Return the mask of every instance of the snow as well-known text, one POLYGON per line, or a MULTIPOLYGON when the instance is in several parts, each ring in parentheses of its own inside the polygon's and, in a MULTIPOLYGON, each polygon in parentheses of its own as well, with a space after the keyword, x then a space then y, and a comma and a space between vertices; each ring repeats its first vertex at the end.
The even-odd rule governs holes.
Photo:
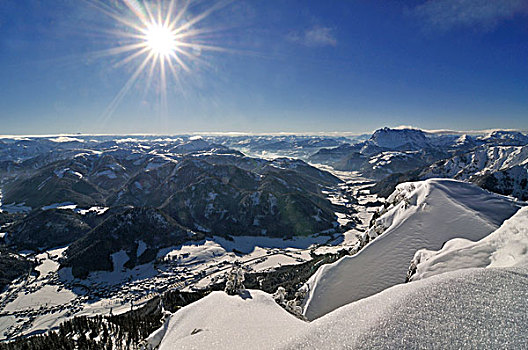
POLYGON ((146 243, 141 240, 138 242, 138 246, 136 254, 137 257, 141 256, 145 251, 146 251, 147 247, 146 243))
POLYGON ((158 254, 158 258, 177 261, 180 266, 194 266, 195 271, 211 268, 216 269, 221 265, 226 264, 222 271, 230 267, 233 262, 238 261, 254 271, 261 271, 288 264, 297 264, 310 260, 309 249, 314 244, 326 241, 330 237, 309 237, 287 240, 278 238, 245 236, 235 237, 231 240, 215 236, 213 239, 208 239, 196 242, 190 242, 179 246, 162 249, 158 254), (231 252, 235 249, 245 255, 238 256, 231 252))
POLYGON ((48 140, 56 143, 71 142, 84 142, 84 140, 77 138, 65 136, 58 136, 60 137, 51 138, 48 140))
POLYGON ((38 310, 42 305, 47 306, 52 306, 66 304, 75 298, 75 294, 66 289, 58 290, 58 286, 46 285, 34 292, 29 294, 20 294, 15 300, 8 304, 6 306, 3 310, 5 312, 27 310, 38 310))
POLYGON ((525 311, 528 298, 528 271, 524 268, 496 268, 492 269, 467 269, 448 273, 415 282, 394 286, 380 293, 344 306, 310 323, 303 322, 289 314, 274 302, 271 295, 258 291, 250 290, 243 296, 229 296, 222 292, 213 292, 208 296, 179 310, 170 317, 168 323, 157 331, 150 339, 156 341, 162 338, 159 350, 174 349, 389 349, 403 348, 424 349, 428 348, 451 349, 473 348, 486 349, 510 348, 519 349, 526 347, 526 327, 528 323, 528 315, 525 311))
POLYGON ((507 267, 528 266, 528 207, 520 209, 512 218, 505 221, 501 227, 486 237, 476 242, 465 239, 457 239, 448 241, 439 251, 423 250, 417 251, 413 260, 417 266, 416 274, 411 277, 413 281, 446 272, 464 268, 479 267, 507 267))
POLYGON ((163 256, 167 259, 178 259, 183 264, 196 263, 209 261, 212 258, 224 255, 227 251, 210 239, 204 242, 200 242, 185 244, 175 249, 171 250, 167 253, 165 253, 168 249, 161 250, 158 256, 163 256))
POLYGON ((114 171, 110 170, 106 170, 99 172, 94 175, 99 176, 105 176, 109 178, 110 179, 116 179, 117 177, 117 176, 114 171))
POLYGON ((60 257, 67 248, 63 247, 61 248, 54 249, 43 253, 36 255, 36 257, 41 263, 34 269, 40 272, 40 276, 46 276, 48 273, 57 271, 59 267, 59 264, 56 257, 60 257))
POLYGON ((449 273, 410 283, 395 286, 373 296, 347 305, 314 321, 284 348, 291 349, 397 349, 401 348, 416 349, 517 349, 526 348, 526 328, 528 321, 526 310, 528 294, 528 271, 524 269, 469 269, 449 273))
POLYGON ((91 207, 88 209, 76 209, 76 210, 79 214, 84 215, 90 212, 94 212, 98 215, 101 215, 105 213, 109 208, 110 207, 106 207, 94 206, 95 207, 91 207))
POLYGON ((76 206, 74 203, 70 202, 64 202, 60 203, 55 203, 45 206, 44 206, 40 209, 45 210, 56 209, 73 210, 77 207, 76 206))
POLYGON ((418 182, 400 184, 386 202, 392 203, 367 234, 375 239, 353 256, 346 256, 334 263, 320 267, 307 283, 309 292, 306 298, 304 308, 305 316, 309 319, 315 319, 345 304, 370 296, 396 284, 404 282, 409 264, 417 250, 422 248, 439 249, 448 240, 458 237, 476 240, 484 237, 493 231, 507 218, 514 214, 518 207, 518 203, 506 197, 492 194, 471 184, 448 179, 432 179, 418 182))
POLYGON ((283 310, 273 299, 269 294, 256 290, 247 291, 246 296, 229 296, 223 292, 213 292, 208 296, 176 312, 170 319, 167 329, 167 333, 160 345, 159 350, 178 349, 272 349, 286 342, 291 335, 305 328, 307 324, 283 310))
POLYGON ((25 203, 11 203, 9 204, 2 204, 0 207, 0 212, 5 211, 3 212, 12 213, 26 213, 31 211, 33 209, 30 207, 25 205, 25 203))
POLYGON ((65 173, 69 173, 73 175, 78 177, 80 180, 83 176, 81 173, 74 171, 69 168, 65 168, 63 169, 58 169, 54 170, 54 174, 58 177, 61 178, 63 178, 65 173))
MULTIPOLYGON (((150 171, 158 168, 166 164, 168 164, 164 161, 159 161, 155 162, 149 162, 146 167, 145 169, 146 171, 150 171)), ((140 186, 142 185, 137 182, 136 181, 136 187, 138 183, 140 186)), ((140 187, 137 188, 141 189, 140 187)))

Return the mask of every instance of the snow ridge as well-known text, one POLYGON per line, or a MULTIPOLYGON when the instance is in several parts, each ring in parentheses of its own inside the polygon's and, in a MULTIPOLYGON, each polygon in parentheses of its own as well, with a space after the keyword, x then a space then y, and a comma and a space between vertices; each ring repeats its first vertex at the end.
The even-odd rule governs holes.
POLYGON ((515 213, 519 207, 518 203, 506 197, 495 195, 481 189, 474 185, 449 179, 430 179, 424 181, 400 184, 388 201, 391 204, 385 213, 379 217, 368 233, 369 237, 374 239, 355 255, 345 257, 332 264, 322 266, 307 282, 308 293, 304 306, 305 316, 311 321, 345 304, 370 296, 394 285, 404 282, 409 263, 417 250, 423 248, 438 249, 448 240, 459 237, 477 240, 484 237, 496 229, 502 221, 515 213))

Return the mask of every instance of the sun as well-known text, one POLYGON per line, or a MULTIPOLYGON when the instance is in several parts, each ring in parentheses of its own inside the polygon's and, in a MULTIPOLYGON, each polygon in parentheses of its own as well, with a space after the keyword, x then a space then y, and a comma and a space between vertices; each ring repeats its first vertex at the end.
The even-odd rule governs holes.
POLYGON ((160 111, 166 109, 167 103, 168 77, 171 76, 184 93, 184 86, 180 78, 185 73, 189 73, 199 64, 207 66, 208 62, 204 60, 203 53, 207 51, 228 51, 209 42, 216 32, 215 28, 205 27, 200 24, 213 13, 227 5, 225 1, 217 0, 207 3, 196 0, 116 0, 116 4, 123 5, 115 7, 100 0, 89 0, 99 10, 115 20, 115 27, 108 32, 116 37, 117 46, 98 52, 99 57, 117 56, 122 58, 113 65, 117 68, 122 65, 131 65, 132 73, 122 88, 110 103, 103 113, 104 118, 109 118, 130 89, 139 82, 143 82, 145 91, 152 87, 158 92, 160 101, 160 111), (201 11, 197 11, 192 7, 196 4, 202 6, 201 11))
POLYGON ((144 32, 144 39, 146 47, 153 53, 157 55, 163 56, 166 58, 171 55, 174 55, 178 47, 177 36, 174 31, 170 28, 162 24, 154 22, 147 26, 144 32))

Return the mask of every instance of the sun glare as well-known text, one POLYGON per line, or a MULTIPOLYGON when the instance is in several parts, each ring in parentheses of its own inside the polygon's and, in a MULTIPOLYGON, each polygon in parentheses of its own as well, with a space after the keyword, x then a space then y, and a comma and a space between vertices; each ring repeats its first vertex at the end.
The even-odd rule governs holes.
POLYGON ((204 3, 196 2, 189 0, 121 0, 125 7, 119 6, 115 7, 98 0, 93 0, 96 7, 116 21, 117 27, 110 32, 118 37, 116 41, 120 45, 113 48, 101 51, 100 56, 122 56, 115 66, 130 64, 135 67, 132 74, 121 90, 112 101, 103 114, 108 118, 134 84, 142 80, 146 92, 152 85, 159 94, 161 106, 160 111, 167 107, 168 74, 172 76, 183 92, 183 86, 180 79, 183 72, 189 73, 198 64, 207 64, 201 53, 205 51, 227 51, 208 42, 215 33, 214 28, 206 28, 200 25, 210 14, 225 6, 226 2, 220 1, 198 11, 195 7, 191 10, 194 3, 203 7, 204 3))
POLYGON ((158 55, 167 56, 174 54, 178 44, 175 33, 169 28, 161 24, 157 23, 153 23, 146 28, 144 40, 147 46, 152 52, 158 55))

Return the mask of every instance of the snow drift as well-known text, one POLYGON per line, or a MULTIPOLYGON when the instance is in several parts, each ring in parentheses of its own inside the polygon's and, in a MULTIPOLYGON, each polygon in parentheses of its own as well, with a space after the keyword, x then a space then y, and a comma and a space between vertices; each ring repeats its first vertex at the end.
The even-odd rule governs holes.
POLYGON ((167 332, 160 345, 159 350, 178 349, 272 349, 287 341, 291 336, 307 326, 307 324, 283 310, 273 299, 269 294, 256 290, 251 290, 246 293, 244 297, 227 295, 223 292, 213 292, 208 296, 176 312, 171 318, 167 328, 167 332))
POLYGON ((520 208, 518 203, 506 197, 492 194, 471 184, 449 179, 430 179, 423 181, 400 184, 388 200, 390 204, 369 230, 368 235, 374 239, 357 254, 345 257, 332 264, 322 266, 307 282, 308 291, 304 307, 306 317, 311 320, 315 319, 345 304, 370 296, 396 284, 404 282, 409 264, 417 250, 425 248, 430 249, 440 249, 446 241, 459 237, 474 240, 479 240, 495 230, 503 221, 513 215, 520 208))
POLYGON ((528 324, 528 315, 526 311, 528 292, 526 285, 528 281, 528 269, 502 268, 500 269, 469 269, 451 272, 411 283, 394 286, 378 294, 342 307, 314 321, 287 345, 286 349, 451 349, 517 349, 526 348, 526 328, 528 324))
POLYGON ((448 241, 439 251, 421 250, 416 253, 413 260, 416 270, 411 279, 416 280, 446 272, 465 268, 478 267, 507 267, 528 266, 528 206, 521 209, 511 218, 504 222, 502 226, 488 236, 476 242, 461 238, 448 241))
POLYGON ((221 292, 215 292, 200 301, 187 306, 174 314, 169 321, 169 327, 159 349, 257 349, 369 349, 424 348, 454 349, 469 348, 490 349, 507 348, 516 349, 525 348, 526 328, 528 324, 528 315, 525 311, 528 298, 528 270, 524 268, 496 268, 492 269, 468 269, 451 272, 414 282, 394 286, 380 293, 342 307, 310 323, 306 323, 295 318, 276 305, 271 295, 258 291, 248 291, 249 298, 243 299, 238 296, 229 296, 221 292))

